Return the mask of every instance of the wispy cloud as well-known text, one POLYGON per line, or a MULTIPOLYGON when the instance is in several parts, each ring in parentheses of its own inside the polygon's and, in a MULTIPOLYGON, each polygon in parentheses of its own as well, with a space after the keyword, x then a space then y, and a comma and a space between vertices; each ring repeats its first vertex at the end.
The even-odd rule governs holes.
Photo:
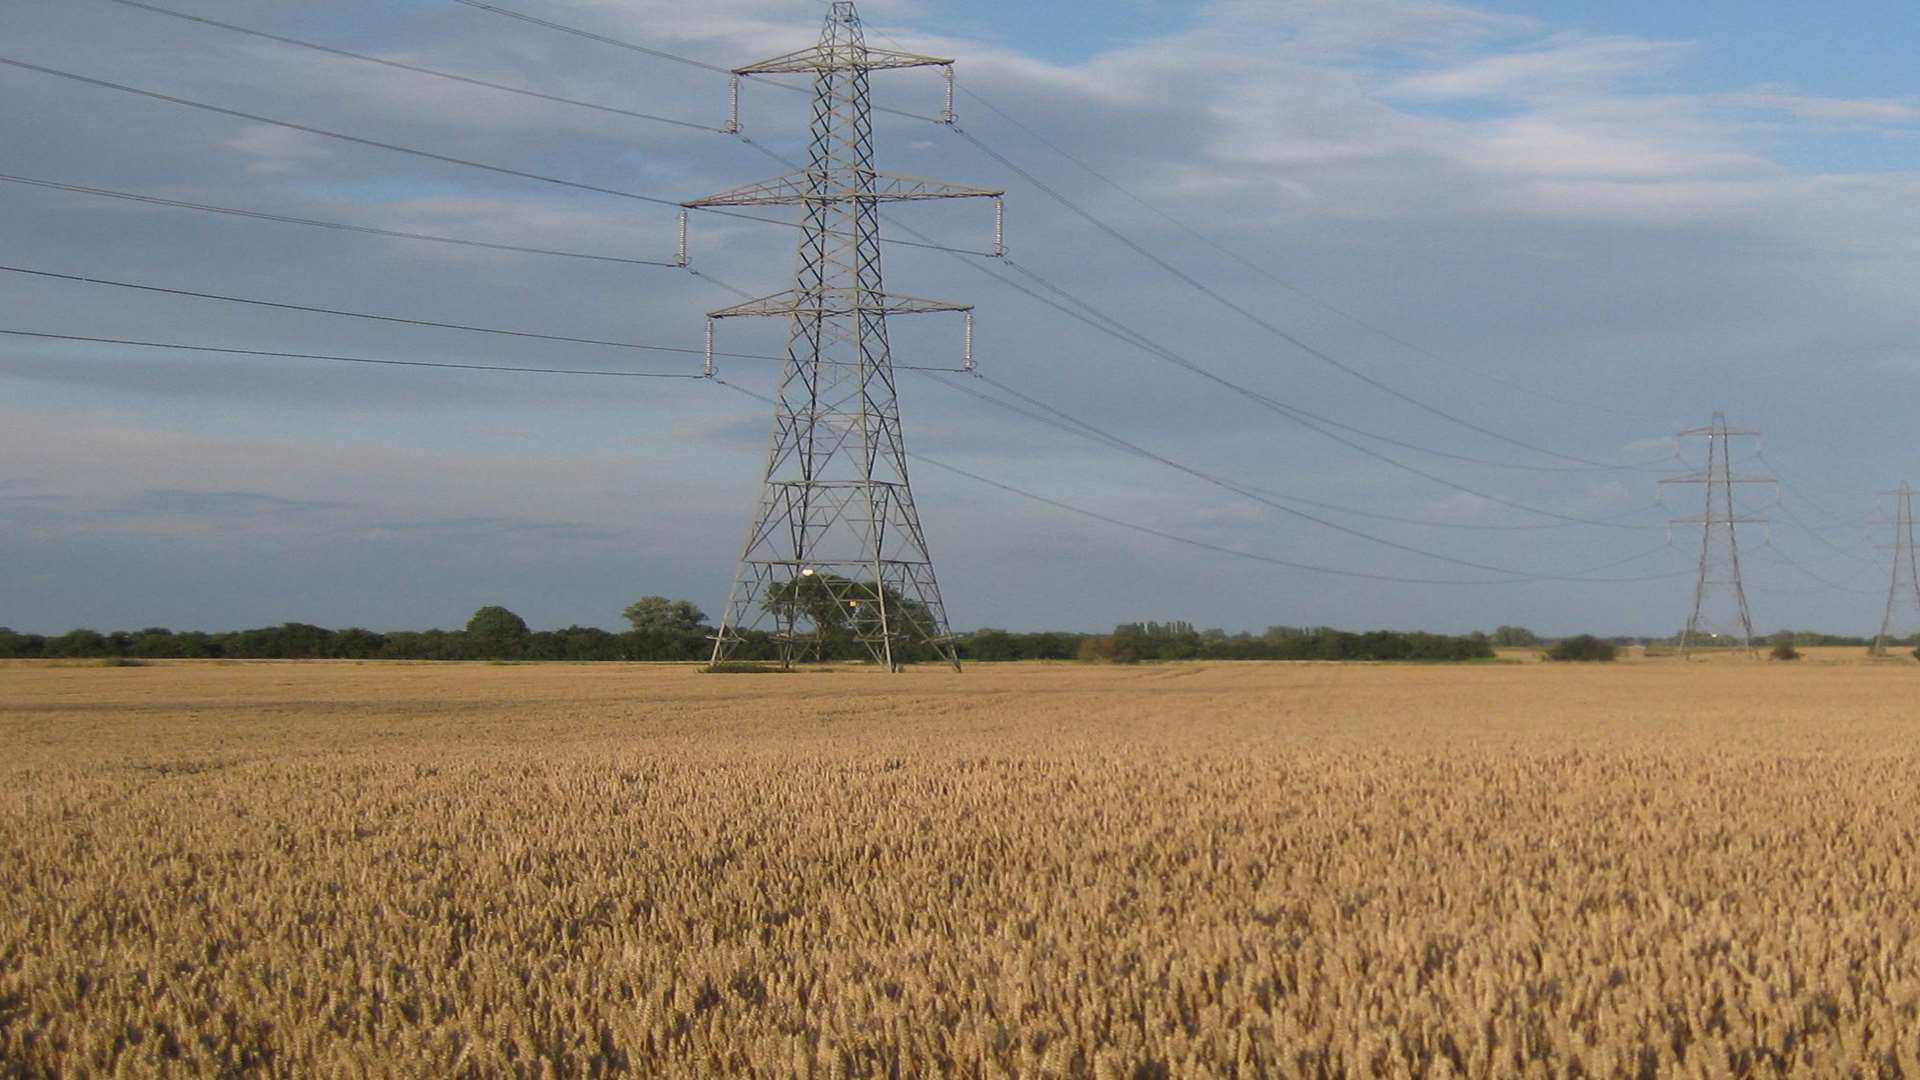
POLYGON ((1512 52, 1475 58, 1464 62, 1405 77, 1387 86, 1388 96, 1417 100, 1487 98, 1532 101, 1589 95, 1610 90, 1631 79, 1669 69, 1681 60, 1688 48, 1685 44, 1614 36, 1594 37, 1571 33, 1557 35, 1540 44, 1512 52))

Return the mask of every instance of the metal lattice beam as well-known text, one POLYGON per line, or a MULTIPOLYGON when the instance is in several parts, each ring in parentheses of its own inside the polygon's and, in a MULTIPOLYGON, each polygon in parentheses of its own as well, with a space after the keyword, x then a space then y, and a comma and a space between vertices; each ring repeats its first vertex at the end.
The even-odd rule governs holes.
POLYGON ((1702 618, 1715 593, 1728 590, 1733 598, 1737 614, 1737 631, 1749 656, 1754 655, 1753 626, 1741 571, 1738 525, 1766 525, 1766 519, 1736 512, 1734 492, 1738 485, 1778 483, 1771 477, 1733 474, 1728 442, 1733 437, 1758 437, 1756 432, 1730 431, 1723 415, 1716 413, 1710 426, 1679 433, 1679 437, 1705 438, 1708 446, 1706 469, 1698 475, 1662 480, 1662 484, 1699 485, 1705 487, 1705 503, 1702 515, 1671 519, 1672 525, 1698 525, 1703 533, 1692 608, 1681 645, 1682 656, 1690 656, 1703 632, 1710 632, 1702 618))
POLYGON ((951 61, 868 47, 853 3, 835 2, 816 47, 736 69, 736 75, 803 71, 814 77, 808 162, 798 173, 687 203, 688 207, 793 205, 802 210, 795 285, 780 293, 709 313, 709 344, 714 321, 744 316, 787 319, 788 336, 762 490, 712 652, 712 664, 724 663, 753 632, 769 631, 783 667, 853 643, 875 662, 897 670, 902 645, 918 645, 959 668, 926 537, 910 486, 888 331, 889 317, 927 312, 965 312, 971 342, 971 306, 887 293, 881 270, 879 204, 942 198, 1001 198, 1002 192, 876 171, 868 76, 872 70, 933 66, 945 68, 951 88, 951 61))
POLYGON ((1895 529, 1895 543, 1891 546, 1893 561, 1888 596, 1881 626, 1871 650, 1873 656, 1886 656, 1897 609, 1903 596, 1910 593, 1916 612, 1920 612, 1920 557, 1916 557, 1913 503, 1914 489, 1903 481, 1899 488, 1882 494, 1892 496, 1895 501, 1895 514, 1890 523, 1895 529))

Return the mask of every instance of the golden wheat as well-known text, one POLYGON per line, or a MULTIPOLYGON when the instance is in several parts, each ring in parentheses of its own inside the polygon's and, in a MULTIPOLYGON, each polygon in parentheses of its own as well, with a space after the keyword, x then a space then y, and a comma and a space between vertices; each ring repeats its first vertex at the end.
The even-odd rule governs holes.
POLYGON ((1035 1077, 1920 1075, 1920 757, 1911 666, 1812 659, 1799 665, 1476 666, 1180 665, 1132 670, 1062 667, 731 677, 652 667, 168 663, 133 669, 0 668, 0 1071, 20 1075, 1035 1077))

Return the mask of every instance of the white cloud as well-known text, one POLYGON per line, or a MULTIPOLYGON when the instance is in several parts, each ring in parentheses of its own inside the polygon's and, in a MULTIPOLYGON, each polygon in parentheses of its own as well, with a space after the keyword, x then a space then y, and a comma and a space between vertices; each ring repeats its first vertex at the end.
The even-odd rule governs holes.
POLYGON ((251 175, 262 177, 288 177, 308 174, 336 159, 336 151, 321 138, 277 126, 251 124, 220 138, 216 142, 246 159, 245 169, 251 175))
POLYGON ((1784 115, 1796 120, 1826 125, 1905 127, 1920 123, 1920 98, 1846 98, 1798 94, 1780 90, 1762 88, 1744 92, 1719 95, 1711 99, 1714 103, 1732 108, 1784 115))
POLYGON ((1464 4, 1419 0, 1218 0, 1208 8, 1211 23, 1233 27, 1266 26, 1282 28, 1288 39, 1304 50, 1335 51, 1392 46, 1422 50, 1457 47, 1521 30, 1533 24, 1530 20, 1464 4))
POLYGON ((1476 58, 1463 63, 1402 78, 1386 88, 1389 96, 1418 100, 1497 98, 1528 100, 1590 94, 1612 88, 1628 78, 1664 70, 1678 61, 1687 49, 1683 44, 1622 37, 1591 37, 1565 33, 1537 47, 1476 58))

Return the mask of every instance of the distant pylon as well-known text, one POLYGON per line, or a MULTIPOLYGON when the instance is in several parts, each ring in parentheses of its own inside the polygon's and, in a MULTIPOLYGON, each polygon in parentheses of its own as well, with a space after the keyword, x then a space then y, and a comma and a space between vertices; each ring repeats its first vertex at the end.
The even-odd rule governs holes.
MULTIPOLYGON (((1733 493, 1737 484, 1776 483, 1774 478, 1733 474, 1729 446, 1730 438, 1759 436, 1757 432, 1729 430, 1724 415, 1716 412, 1709 426, 1679 433, 1678 438, 1705 438, 1709 444, 1706 468, 1699 475, 1662 480, 1662 484, 1702 485, 1706 491, 1704 510, 1701 516, 1671 519, 1669 525, 1699 525, 1702 529, 1702 542, 1692 608, 1681 644, 1681 655, 1690 657, 1702 632, 1719 637, 1715 624, 1703 618, 1715 590, 1730 589, 1737 609, 1737 629, 1746 653, 1754 656, 1753 625, 1741 573, 1737 526, 1745 524, 1766 524, 1766 518, 1738 514, 1733 493)), ((1727 625, 1723 631, 1733 633, 1736 627, 1727 625)))
POLYGON ((1916 563, 1914 539, 1913 490, 1904 480, 1897 490, 1881 493, 1895 498, 1893 566, 1883 621, 1870 653, 1875 656, 1886 656, 1897 604, 1904 593, 1910 592, 1917 612, 1920 612, 1920 564, 1916 563), (1906 588, 1901 587, 1905 578, 1906 588))
POLYGON ((711 664, 724 663, 751 630, 770 626, 782 666, 823 653, 834 641, 858 642, 875 662, 897 671, 897 645, 919 644, 959 667, 921 521, 910 488, 887 326, 888 316, 930 312, 962 312, 966 320, 963 369, 971 369, 972 307, 887 293, 882 281, 879 206, 888 202, 979 197, 999 201, 1004 192, 876 172, 868 74, 873 70, 936 67, 947 74, 946 122, 952 123, 952 60, 868 47, 854 3, 834 2, 817 46, 736 69, 729 131, 737 131, 739 77, 768 74, 805 74, 813 79, 811 137, 806 166, 800 172, 685 204, 689 208, 802 206, 796 285, 784 292, 708 314, 708 375, 713 374, 713 321, 748 315, 788 319, 788 342, 761 494, 712 652, 711 664))

